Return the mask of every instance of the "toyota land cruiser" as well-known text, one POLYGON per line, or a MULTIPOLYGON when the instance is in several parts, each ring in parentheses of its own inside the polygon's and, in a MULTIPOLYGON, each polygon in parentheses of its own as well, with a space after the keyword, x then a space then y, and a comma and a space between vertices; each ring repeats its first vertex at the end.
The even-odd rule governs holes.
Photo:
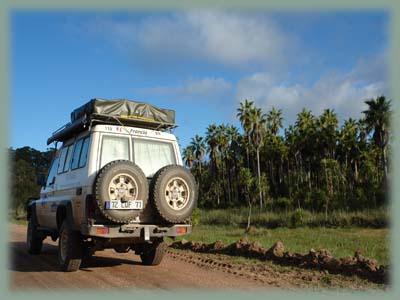
POLYGON ((49 237, 58 241, 58 260, 63 271, 75 271, 79 269, 82 259, 100 250, 112 248, 117 252, 127 252, 131 250, 140 255, 142 262, 147 265, 158 265, 164 256, 166 245, 163 238, 187 234, 191 232, 190 216, 197 203, 197 186, 193 177, 187 169, 183 167, 176 137, 167 131, 176 126, 174 111, 158 108, 149 104, 127 100, 112 100, 94 99, 72 112, 71 121, 57 131, 48 139, 47 143, 61 142, 62 146, 57 150, 46 180, 41 182, 42 186, 40 198, 29 202, 27 206, 28 216, 27 247, 30 254, 40 254, 44 238, 49 237))

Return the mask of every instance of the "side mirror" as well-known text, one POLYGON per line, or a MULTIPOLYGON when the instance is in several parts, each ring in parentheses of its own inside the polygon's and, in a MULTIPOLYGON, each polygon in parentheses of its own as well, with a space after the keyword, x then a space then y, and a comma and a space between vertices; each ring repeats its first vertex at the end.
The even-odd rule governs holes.
POLYGON ((45 186, 45 178, 44 174, 38 174, 37 179, 37 184, 42 187, 45 186))

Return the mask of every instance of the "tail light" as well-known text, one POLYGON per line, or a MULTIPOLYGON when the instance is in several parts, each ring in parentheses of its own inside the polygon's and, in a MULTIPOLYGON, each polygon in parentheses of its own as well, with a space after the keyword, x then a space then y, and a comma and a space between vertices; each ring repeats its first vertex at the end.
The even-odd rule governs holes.
POLYGON ((109 232, 109 228, 105 227, 98 227, 100 228, 96 228, 96 234, 108 234, 109 232))
POLYGON ((179 234, 186 234, 187 232, 187 227, 177 227, 176 229, 176 233, 179 234))

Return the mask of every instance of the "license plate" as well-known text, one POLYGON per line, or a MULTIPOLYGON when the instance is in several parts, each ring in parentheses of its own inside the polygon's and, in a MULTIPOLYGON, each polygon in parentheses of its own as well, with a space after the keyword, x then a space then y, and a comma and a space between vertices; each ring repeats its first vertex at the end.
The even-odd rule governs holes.
POLYGON ((143 201, 141 200, 136 200, 124 202, 117 200, 111 200, 105 202, 106 206, 106 209, 111 209, 109 210, 116 209, 124 209, 128 210, 135 209, 142 209, 143 207, 143 201))

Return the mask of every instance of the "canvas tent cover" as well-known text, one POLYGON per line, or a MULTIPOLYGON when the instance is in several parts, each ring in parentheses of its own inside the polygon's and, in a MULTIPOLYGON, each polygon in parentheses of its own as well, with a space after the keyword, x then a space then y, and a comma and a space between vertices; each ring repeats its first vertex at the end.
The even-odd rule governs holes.
POLYGON ((91 101, 76 109, 71 113, 71 121, 72 123, 85 115, 88 117, 99 115, 104 116, 112 116, 127 119, 139 119, 157 123, 157 125, 164 124, 169 124, 173 125, 175 122, 175 111, 166 109, 162 109, 147 103, 124 99, 116 100, 92 99, 91 101))
POLYGON ((54 141, 63 141, 67 139, 73 134, 87 128, 88 124, 98 123, 132 126, 151 129, 168 129, 176 127, 175 120, 175 111, 173 110, 159 108, 147 103, 124 99, 109 100, 96 98, 91 100, 80 107, 72 111, 71 116, 71 122, 65 125, 54 133, 48 140, 47 145, 54 141))

